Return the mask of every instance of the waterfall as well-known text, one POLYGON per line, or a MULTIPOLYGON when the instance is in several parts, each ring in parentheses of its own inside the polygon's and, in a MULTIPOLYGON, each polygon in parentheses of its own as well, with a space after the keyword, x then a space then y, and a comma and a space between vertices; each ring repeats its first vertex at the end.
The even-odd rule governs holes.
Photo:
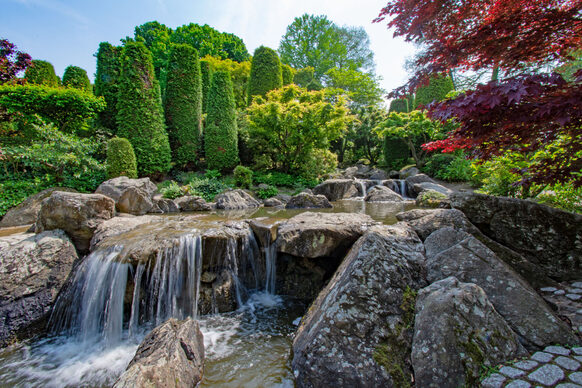
POLYGON ((393 185, 392 189, 400 195, 405 199, 409 198, 407 194, 407 184, 405 180, 401 179, 396 179, 393 181, 393 185))
POLYGON ((265 284, 264 286, 267 293, 271 294, 275 294, 276 288, 276 266, 277 252, 277 248, 276 243, 272 242, 264 248, 265 256, 265 268, 266 266, 265 275, 265 284))
POLYGON ((355 183, 359 185, 360 189, 360 193, 362 194, 360 198, 365 198, 367 194, 367 190, 365 182, 359 179, 355 179, 355 183))

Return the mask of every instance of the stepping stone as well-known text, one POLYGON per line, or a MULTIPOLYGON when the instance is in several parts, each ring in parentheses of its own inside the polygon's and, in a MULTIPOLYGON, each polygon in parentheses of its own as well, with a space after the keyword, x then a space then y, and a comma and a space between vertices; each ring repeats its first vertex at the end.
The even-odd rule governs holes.
POLYGON ((540 291, 549 293, 553 293, 553 292, 557 291, 557 288, 553 287, 544 287, 540 289, 540 291))
POLYGON ((576 373, 572 373, 568 376, 570 380, 576 383, 581 384, 582 384, 582 372, 574 372, 576 373))
POLYGON ((575 294, 580 294, 582 293, 582 289, 580 288, 571 288, 570 287, 569 292, 575 294))
POLYGON ((575 384, 571 383, 563 383, 558 385, 557 384, 556 388, 582 388, 582 385, 575 384))
POLYGON ((574 356, 574 359, 579 360, 577 361, 582 362, 582 356, 574 356))
POLYGON ((554 295, 564 295, 566 292, 563 290, 558 290, 554 292, 554 295))
POLYGON ((566 357, 560 356, 554 360, 554 362, 564 369, 572 370, 572 371, 576 370, 580 367, 581 363, 573 359, 566 357))
POLYGON ((538 361, 542 363, 546 363, 552 360, 554 356, 548 353, 537 351, 539 352, 534 353, 531 358, 533 360, 538 361))
POLYGON ((561 346, 549 346, 544 349, 544 352, 565 356, 570 354, 570 350, 561 346))
POLYGON ((572 283, 571 286, 577 288, 582 288, 582 282, 574 282, 576 283, 572 283))
POLYGON ((557 366, 552 364, 548 364, 541 367, 535 371, 528 375, 528 378, 533 381, 540 383, 543 385, 550 386, 555 384, 564 378, 564 371, 557 366))
POLYGON ((481 387, 484 388, 501 388, 506 380, 507 379, 503 376, 499 374, 496 373, 491 375, 485 379, 481 382, 481 387))
POLYGON ((521 380, 515 380, 505 386, 505 388, 530 388, 531 386, 531 384, 525 381, 521 380))
POLYGON ((572 350, 575 354, 580 355, 582 355, 582 347, 573 347, 572 350))
POLYGON ((525 374, 524 370, 517 369, 510 366, 502 366, 504 367, 500 368, 499 373, 506 376, 510 378, 516 378, 521 376, 525 374))
POLYGON ((522 361, 516 362, 513 366, 520 369, 528 371, 538 366, 539 365, 538 362, 531 360, 524 360, 522 361))
POLYGON ((577 301, 581 299, 582 297, 582 295, 578 294, 566 294, 566 297, 571 300, 573 301, 577 301))

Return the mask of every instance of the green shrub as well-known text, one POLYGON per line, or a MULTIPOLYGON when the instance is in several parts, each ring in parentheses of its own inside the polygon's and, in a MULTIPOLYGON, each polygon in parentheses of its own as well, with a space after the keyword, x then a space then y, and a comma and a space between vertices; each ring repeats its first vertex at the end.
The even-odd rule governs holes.
POLYGON ((9 209, 20 204, 22 202, 28 197, 48 188, 55 186, 53 178, 49 175, 45 175, 33 177, 23 177, 19 175, 5 174, 4 175, 3 179, 0 179, 0 217, 4 216, 9 209))
POLYGON ((529 197, 529 193, 524 193, 520 186, 514 185, 522 178, 514 171, 522 169, 527 167, 528 163, 524 156, 518 153, 508 152, 503 156, 499 156, 484 162, 476 162, 472 164, 473 173, 472 178, 473 183, 480 186, 480 191, 491 195, 525 198, 529 197))
POLYGON ((226 185, 218 179, 211 179, 204 177, 206 178, 195 178, 185 187, 186 191, 189 195, 195 195, 200 196, 207 201, 213 201, 215 196, 231 188, 226 185))
POLYGON ((49 86, 51 87, 55 87, 59 86, 60 82, 59 78, 56 74, 53 66, 50 62, 41 60, 33 60, 31 65, 26 69, 24 76, 28 83, 32 84, 49 86))
POLYGON ((253 180, 256 185, 263 184, 280 187, 290 187, 288 188, 303 187, 301 188, 307 187, 311 188, 319 184, 319 179, 310 179, 298 176, 288 174, 277 171, 263 171, 261 172, 255 172, 253 175, 253 180))
POLYGON ((445 169, 439 178, 448 181, 462 181, 467 182, 471 180, 472 176, 472 161, 468 159, 462 154, 455 157, 452 161, 445 169))
POLYGON ((127 138, 131 143, 135 151, 139 176, 161 173, 168 171, 171 157, 168 139, 164 123, 159 84, 155 77, 151 54, 143 43, 127 41, 123 49, 120 61, 121 65, 119 81, 118 110, 117 120, 119 136, 127 138))
POLYGON ((66 67, 63 77, 62 82, 63 86, 82 90, 88 93, 93 93, 93 89, 87 74, 86 70, 76 66, 71 66, 66 67))
POLYGON ((401 139, 393 138, 389 137, 385 137, 383 145, 383 150, 384 160, 386 165, 388 169, 398 170, 402 167, 407 164, 409 158, 410 152, 405 142, 401 139))
POLYGON ((235 101, 237 109, 242 113, 247 106, 247 92, 250 75, 251 61, 238 62, 228 59, 221 59, 214 57, 207 56, 202 58, 209 63, 212 72, 221 71, 226 71, 230 73, 235 101))
POLYGON ((165 115, 168 134, 171 146, 174 163, 178 166, 195 165, 198 160, 201 149, 202 123, 202 91, 200 65, 197 51, 190 46, 183 44, 171 44, 166 72, 165 115))
POLYGON ((541 203, 564 210, 572 212, 582 213, 582 187, 575 188, 571 183, 559 183, 545 190, 536 197, 536 200, 541 203))
POLYGON ((451 153, 436 153, 430 156, 422 170, 428 175, 435 178, 439 179, 443 179, 442 177, 446 169, 452 162, 455 158, 455 155, 451 153))
POLYGON ((325 175, 335 171, 338 163, 337 159, 337 155, 328 150, 322 149, 314 149, 309 154, 299 170, 299 175, 309 181, 317 180, 325 175))
POLYGON ((219 179, 222 175, 219 170, 211 169, 207 169, 204 174, 204 177, 208 179, 219 179))
POLYGON ((95 78, 94 92, 96 96, 101 96, 105 99, 106 105, 105 109, 98 115, 99 121, 101 125, 111 130, 112 133, 116 133, 117 126, 116 119, 117 114, 118 86, 120 67, 120 56, 121 48, 113 46, 107 42, 101 42, 97 54, 97 68, 95 78))
POLYGON ((263 46, 261 46, 255 50, 251 65, 248 93, 248 104, 250 105, 254 96, 260 96, 264 97, 269 91, 283 87, 283 80, 282 76, 281 63, 277 54, 274 50, 263 46))
POLYGON ((252 185, 252 179, 253 171, 250 169, 239 164, 233 171, 234 175, 235 183, 237 187, 246 188, 250 188, 252 185))
POLYGON ((282 64, 282 85, 284 86, 293 83, 294 75, 294 69, 288 65, 286 64, 282 64))
POLYGON ((177 198, 183 195, 183 191, 181 187, 174 181, 170 181, 170 182, 160 189, 159 190, 160 192, 164 198, 173 199, 177 198))
POLYGON ((124 138, 111 138, 107 144, 107 169, 108 179, 114 178, 120 176, 126 176, 129 178, 137 178, 137 167, 135 154, 130 142, 124 138))
POLYGON ((307 87, 314 79, 314 68, 309 66, 305 68, 297 70, 294 76, 293 80, 295 84, 301 87, 307 88, 307 87))
POLYGON ((407 113, 409 112, 408 101, 407 99, 395 99, 391 101, 389 109, 389 112, 400 112, 407 113))
POLYGON ((257 196, 261 199, 265 199, 270 198, 275 196, 279 193, 277 188, 273 186, 269 186, 265 188, 259 188, 256 192, 257 196))
POLYGON ((434 101, 440 101, 444 99, 450 91, 454 90, 454 86, 452 80, 449 76, 443 76, 441 77, 433 78, 430 80, 428 85, 420 87, 416 92, 415 99, 415 108, 418 108, 420 106, 425 106, 434 101))
POLYGON ((212 76, 212 85, 209 93, 208 104, 208 111, 204 136, 205 144, 205 154, 207 165, 209 169, 225 170, 234 168, 239 163, 238 152, 238 138, 236 122, 236 111, 231 80, 228 72, 218 71, 212 76))
POLYGON ((207 113, 208 103, 208 96, 211 84, 212 78, 212 74, 213 72, 209 62, 204 60, 200 61, 201 73, 201 79, 202 101, 202 107, 203 113, 207 113))

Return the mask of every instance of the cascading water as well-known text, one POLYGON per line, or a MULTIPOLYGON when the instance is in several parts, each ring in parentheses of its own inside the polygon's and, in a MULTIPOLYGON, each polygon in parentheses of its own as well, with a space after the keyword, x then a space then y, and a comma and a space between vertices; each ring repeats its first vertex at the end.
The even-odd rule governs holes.
POLYGON ((365 198, 367 194, 367 192, 366 183, 363 181, 359 179, 355 179, 355 183, 360 187, 359 191, 361 195, 360 198, 365 198))

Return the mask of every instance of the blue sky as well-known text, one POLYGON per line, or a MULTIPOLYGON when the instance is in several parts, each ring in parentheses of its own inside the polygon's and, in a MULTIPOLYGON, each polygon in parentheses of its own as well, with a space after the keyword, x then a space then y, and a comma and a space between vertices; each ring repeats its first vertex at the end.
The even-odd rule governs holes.
POLYGON ((3 4, 0 16, 0 38, 5 38, 16 44, 20 50, 27 52, 35 59, 47 60, 53 64, 58 75, 62 76, 65 68, 72 64, 86 69, 91 79, 95 71, 95 53, 100 42, 107 41, 113 44, 119 44, 119 40, 127 36, 133 36, 133 28, 148 21, 156 20, 172 28, 190 23, 207 24, 221 31, 233 33, 242 38, 251 54, 261 44, 276 49, 287 27, 296 17, 306 13, 318 15, 323 14, 339 25, 363 26, 369 34, 377 65, 377 73, 383 77, 382 85, 387 91, 406 82, 406 73, 402 67, 406 58, 414 53, 414 47, 400 39, 392 39, 392 33, 384 25, 372 24, 371 20, 376 17, 386 0, 187 0, 0 0, 3 4))

